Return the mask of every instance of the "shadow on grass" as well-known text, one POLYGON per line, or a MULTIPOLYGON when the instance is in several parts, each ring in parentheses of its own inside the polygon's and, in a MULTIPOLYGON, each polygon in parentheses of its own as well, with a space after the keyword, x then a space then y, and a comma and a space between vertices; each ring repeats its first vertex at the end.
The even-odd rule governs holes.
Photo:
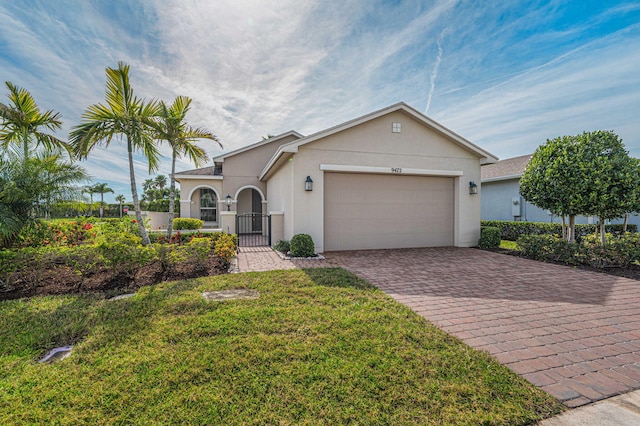
POLYGON ((335 267, 333 268, 306 268, 301 270, 315 283, 320 286, 330 287, 353 288, 355 289, 370 290, 376 289, 376 287, 352 273, 342 268, 335 267))

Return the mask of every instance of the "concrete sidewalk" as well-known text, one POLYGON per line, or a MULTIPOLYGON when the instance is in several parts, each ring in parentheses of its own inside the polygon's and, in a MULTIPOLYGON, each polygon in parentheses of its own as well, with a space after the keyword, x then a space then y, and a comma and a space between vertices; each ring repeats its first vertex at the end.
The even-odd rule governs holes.
POLYGON ((558 416, 550 418, 539 423, 540 426, 633 426, 640 425, 640 391, 635 391, 626 394, 617 396, 575 409, 570 410, 558 416))

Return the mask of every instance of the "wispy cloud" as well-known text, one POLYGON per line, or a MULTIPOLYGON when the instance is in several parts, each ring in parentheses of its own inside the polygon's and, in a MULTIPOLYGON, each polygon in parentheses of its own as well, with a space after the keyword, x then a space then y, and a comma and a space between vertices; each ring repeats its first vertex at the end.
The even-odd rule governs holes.
MULTIPOLYGON (((64 136, 89 104, 104 101, 105 68, 123 59, 131 64, 131 82, 137 95, 171 101, 180 94, 194 98, 189 123, 212 130, 229 151, 260 140, 262 136, 294 129, 308 134, 401 100, 416 106, 426 105, 426 111, 444 124, 502 157, 529 152, 547 138, 596 126, 618 131, 633 152, 640 152, 640 124, 636 118, 639 114, 640 61, 639 8, 634 1, 603 2, 579 9, 573 2, 501 2, 489 7, 479 3, 444 0, 425 2, 346 0, 339 2, 280 0, 220 0, 213 2, 174 0, 120 0, 116 2, 81 2, 69 0, 42 2, 22 2, 0 2, 1 78, 30 89, 42 108, 61 111, 65 123, 64 136)), ((108 180, 128 195, 128 170, 125 145, 115 142, 107 148, 97 148, 84 164, 98 181, 108 180)), ((140 155, 135 158, 139 184, 147 178, 146 167, 140 155)), ((169 149, 161 146, 163 174, 169 172, 169 149)), ((220 152, 216 145, 201 142, 211 157, 220 152)), ((179 160, 178 169, 192 168, 188 161, 179 160)))
POLYGON ((444 38, 446 34, 446 28, 438 35, 437 44, 438 49, 436 58, 435 63, 432 70, 430 78, 430 86, 426 104, 425 113, 428 114, 432 98, 435 91, 435 83, 440 65, 442 58, 443 52, 442 43, 444 38))

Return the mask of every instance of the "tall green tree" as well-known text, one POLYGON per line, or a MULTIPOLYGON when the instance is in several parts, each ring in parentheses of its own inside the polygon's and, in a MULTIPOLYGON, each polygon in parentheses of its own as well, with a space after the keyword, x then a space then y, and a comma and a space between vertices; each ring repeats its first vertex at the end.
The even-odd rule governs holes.
POLYGON ((100 194, 101 198, 100 205, 100 218, 102 218, 104 213, 104 194, 107 193, 114 193, 113 189, 109 187, 107 183, 96 183, 92 188, 93 193, 95 193, 100 194))
POLYGON ((115 199, 119 204, 120 217, 122 220, 123 214, 123 204, 125 201, 126 200, 124 195, 123 194, 119 194, 115 196, 115 199))
POLYGON ((141 152, 147 160, 150 172, 158 169, 159 153, 152 134, 151 123, 161 110, 158 102, 154 101, 147 102, 135 96, 131 87, 129 79, 129 66, 123 62, 118 62, 118 68, 106 68, 106 87, 105 96, 106 104, 95 104, 88 107, 82 116, 83 122, 72 129, 70 139, 74 152, 80 159, 86 159, 91 151, 97 146, 108 146, 116 135, 124 138, 127 147, 131 190, 136 218, 142 238, 143 244, 148 245, 150 241, 143 223, 135 177, 133 157, 133 152, 141 152))
POLYGON ((169 239, 172 233, 173 220, 175 212, 175 200, 176 196, 175 183, 175 164, 178 157, 186 156, 198 167, 206 162, 208 158, 204 150, 195 143, 198 139, 206 139, 214 141, 222 148, 222 144, 217 139, 211 132, 205 129, 192 127, 186 122, 185 118, 190 109, 191 99, 184 96, 177 96, 171 106, 167 106, 164 102, 161 103, 160 112, 160 118, 157 123, 155 137, 168 143, 172 151, 172 158, 170 180, 170 191, 169 214, 167 233, 169 239))
POLYGON ((584 171, 582 184, 584 188, 583 205, 582 213, 588 215, 599 217, 601 241, 605 244, 605 220, 620 218, 638 209, 640 196, 640 169, 638 160, 630 156, 618 135, 611 131, 595 131, 593 132, 585 132, 575 137, 579 148, 578 160, 581 167, 584 171))
POLYGON ((579 156, 579 145, 574 136, 563 136, 549 140, 543 145, 537 148, 520 179, 520 194, 529 202, 542 209, 549 210, 552 214, 563 217, 563 232, 565 217, 569 216, 569 225, 565 235, 568 241, 575 241, 575 216, 584 212, 584 198, 585 190, 584 179, 585 171, 581 166, 579 156))
POLYGON ((8 95, 9 103, 5 104, 0 103, 0 150, 24 161, 33 157, 41 146, 46 153, 58 153, 64 151, 70 152, 70 146, 50 133, 60 129, 62 125, 60 114, 51 110, 41 111, 30 92, 7 81, 5 84, 9 91, 8 95))

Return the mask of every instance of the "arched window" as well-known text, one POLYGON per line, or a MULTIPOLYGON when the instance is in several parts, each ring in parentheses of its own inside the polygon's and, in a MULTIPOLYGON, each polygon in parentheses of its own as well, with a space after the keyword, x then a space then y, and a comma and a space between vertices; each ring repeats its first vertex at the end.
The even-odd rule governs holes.
POLYGON ((200 191, 200 219, 206 222, 217 222, 217 198, 215 193, 213 190, 206 188, 201 188, 200 191))

